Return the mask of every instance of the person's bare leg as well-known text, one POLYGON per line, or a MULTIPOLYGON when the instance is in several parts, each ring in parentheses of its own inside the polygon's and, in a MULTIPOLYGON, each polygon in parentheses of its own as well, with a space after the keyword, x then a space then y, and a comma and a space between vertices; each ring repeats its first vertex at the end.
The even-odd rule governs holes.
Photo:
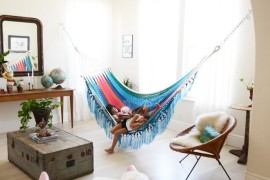
POLYGON ((113 135, 114 133, 114 132, 122 128, 122 124, 120 123, 118 124, 117 124, 113 127, 112 127, 110 131, 113 135))
POLYGON ((158 111, 159 110, 161 106, 157 103, 155 109, 154 108, 154 113, 158 111))
POLYGON ((117 129, 119 130, 115 131, 112 144, 110 148, 104 150, 108 153, 109 154, 110 154, 114 153, 114 149, 117 143, 119 135, 126 133, 128 130, 125 128, 120 128, 122 129, 117 129))

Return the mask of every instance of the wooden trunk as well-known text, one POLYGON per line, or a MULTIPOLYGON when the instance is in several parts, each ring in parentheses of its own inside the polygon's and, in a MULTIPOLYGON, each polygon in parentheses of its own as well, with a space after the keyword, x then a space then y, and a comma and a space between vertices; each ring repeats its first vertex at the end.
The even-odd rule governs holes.
POLYGON ((93 163, 93 143, 54 127, 52 129, 55 134, 59 134, 57 140, 40 144, 33 141, 29 138, 29 134, 33 133, 37 128, 28 129, 24 132, 16 131, 7 133, 8 151, 8 160, 14 164, 31 177, 35 179, 38 179, 42 171, 46 171, 48 174, 51 180, 58 179, 73 179, 80 176, 94 172, 93 163))

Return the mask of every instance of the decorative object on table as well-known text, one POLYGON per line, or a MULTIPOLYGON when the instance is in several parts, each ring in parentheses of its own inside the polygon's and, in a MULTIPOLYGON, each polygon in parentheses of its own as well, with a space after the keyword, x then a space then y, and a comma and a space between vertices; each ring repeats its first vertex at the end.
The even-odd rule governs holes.
POLYGON ((2 66, 4 70, 4 73, 3 71, 2 76, 6 79, 13 79, 14 75, 14 73, 10 67, 8 63, 4 63, 6 64, 2 64, 2 66))
POLYGON ((62 105, 62 102, 53 103, 53 99, 47 98, 43 98, 41 99, 30 99, 26 101, 21 103, 20 105, 22 108, 22 109, 18 111, 18 117, 22 118, 21 119, 21 125, 20 130, 24 130, 28 128, 28 123, 31 118, 32 118, 31 113, 32 112, 33 114, 37 125, 42 121, 44 121, 46 126, 47 124, 50 129, 52 125, 52 120, 53 116, 51 112, 53 109, 57 108, 62 105))
POLYGON ((33 133, 29 135, 29 138, 34 141, 38 143, 44 143, 57 140, 58 135, 56 134, 49 136, 44 137, 40 137, 38 133, 33 133))
POLYGON ((2 65, 3 69, 4 67, 4 73, 3 71, 2 75, 7 81, 6 88, 7 86, 7 91, 8 93, 12 93, 13 89, 13 87, 15 84, 15 80, 13 78, 14 74, 10 67, 9 68, 9 64, 7 63, 3 64, 2 65))
POLYGON ((53 84, 53 78, 52 80, 51 76, 47 75, 43 75, 41 79, 41 83, 44 88, 50 88, 53 84))
POLYGON ((0 89, 0 94, 5 94, 5 90, 4 89, 0 89))
POLYGON ((61 69, 60 68, 56 68, 52 70, 49 75, 44 75, 41 79, 41 85, 42 83, 43 87, 48 88, 53 87, 51 86, 55 83, 57 86, 56 85, 55 89, 63 89, 63 87, 59 84, 61 84, 65 81, 66 77, 66 76, 65 72, 61 69))
POLYGON ((252 102, 253 96, 253 92, 254 84, 253 79, 249 79, 251 80, 247 83, 245 82, 243 78, 240 78, 240 80, 246 87, 246 88, 249 92, 250 96, 249 97, 252 102))
POLYGON ((60 68, 56 68, 54 69, 50 72, 50 76, 53 80, 53 84, 54 83, 58 86, 54 89, 60 89, 64 88, 59 84, 61 84, 65 81, 66 77, 66 73, 61 69, 60 68))
POLYGON ((5 52, 0 54, 0 71, 1 75, 4 71, 3 72, 4 68, 3 70, 3 64, 8 63, 6 62, 9 62, 4 59, 6 55, 7 56, 9 53, 9 51, 7 51, 5 52))
POLYGON ((18 93, 22 93, 23 92, 24 80, 22 79, 18 80, 17 81, 16 79, 15 84, 17 87, 17 89, 18 93))
POLYGON ((55 140, 57 139, 58 135, 52 132, 54 131, 51 130, 46 128, 46 125, 44 120, 43 119, 40 123, 39 121, 38 127, 39 125, 39 129, 36 130, 36 133, 31 133, 29 136, 30 139, 38 143, 43 143, 55 140))
POLYGON ((15 83, 13 79, 7 79, 7 86, 6 84, 7 88, 7 92, 9 93, 12 93, 13 89, 13 87, 15 83))

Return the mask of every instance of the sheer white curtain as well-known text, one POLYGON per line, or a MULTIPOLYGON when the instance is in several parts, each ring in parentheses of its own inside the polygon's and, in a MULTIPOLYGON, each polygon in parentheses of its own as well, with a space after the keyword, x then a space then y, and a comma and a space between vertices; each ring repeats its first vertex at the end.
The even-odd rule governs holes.
POLYGON ((94 71, 96 71, 108 66, 108 63, 111 58, 111 40, 112 34, 111 29, 111 4, 110 0, 67 0, 66 7, 66 22, 63 23, 64 27, 60 26, 60 30, 62 34, 64 43, 66 46, 66 51, 68 62, 68 77, 70 81, 70 87, 76 89, 74 101, 75 119, 78 120, 89 119, 90 115, 86 98, 85 84, 81 75, 88 74, 94 71), (76 52, 75 45, 78 50, 76 52))
POLYGON ((155 92, 162 89, 175 82, 177 73, 176 74, 177 57, 178 51, 179 7, 179 0, 140 0, 138 15, 139 13, 138 30, 139 39, 138 42, 138 48, 139 70, 139 83, 140 91, 146 93, 155 92))
MULTIPOLYGON (((186 2, 184 51, 184 68, 188 69, 192 67, 206 55, 212 52, 215 46, 219 44, 231 31, 240 20, 242 15, 241 6, 242 1, 228 0, 188 0, 186 2)), ((234 77, 236 57, 237 47, 237 32, 235 32, 228 40, 224 46, 207 62, 199 72, 198 77, 191 93, 195 98, 195 110, 196 114, 217 110, 225 110, 230 103, 232 81, 234 77)))

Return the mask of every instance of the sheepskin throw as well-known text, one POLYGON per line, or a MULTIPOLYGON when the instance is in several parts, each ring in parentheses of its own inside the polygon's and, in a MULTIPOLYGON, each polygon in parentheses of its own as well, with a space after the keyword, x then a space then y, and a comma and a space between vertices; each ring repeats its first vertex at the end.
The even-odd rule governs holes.
POLYGON ((173 139, 172 142, 172 143, 180 145, 186 147, 191 147, 200 145, 203 142, 200 142, 200 136, 203 131, 204 130, 206 125, 209 125, 214 128, 217 132, 221 133, 222 130, 226 124, 229 117, 227 113, 223 112, 210 112, 212 113, 207 113, 199 115, 196 119, 196 125, 189 133, 182 136, 179 136, 173 139))
POLYGON ((220 112, 215 112, 207 113, 199 115, 196 119, 196 127, 198 130, 198 131, 202 132, 207 124, 208 124, 212 127, 218 132, 221 133, 222 130, 226 124, 229 117, 227 113, 222 111, 220 112))

